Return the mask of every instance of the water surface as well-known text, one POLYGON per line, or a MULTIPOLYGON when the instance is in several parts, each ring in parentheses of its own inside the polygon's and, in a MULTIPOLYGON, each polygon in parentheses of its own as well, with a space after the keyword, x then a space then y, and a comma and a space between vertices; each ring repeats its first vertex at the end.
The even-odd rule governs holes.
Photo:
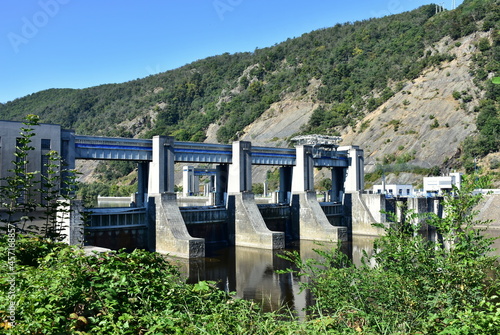
MULTIPOLYGON (((236 292, 236 297, 255 301, 262 306, 265 311, 275 311, 281 309, 287 311, 292 311, 302 319, 305 315, 303 309, 313 302, 309 292, 300 292, 300 284, 304 277, 299 277, 291 273, 279 274, 276 270, 285 270, 293 267, 292 263, 278 256, 284 251, 277 251, 244 247, 227 247, 207 246, 206 257, 202 259, 188 261, 179 259, 174 260, 180 265, 181 272, 187 277, 187 281, 192 283, 202 280, 215 281, 220 289, 230 292, 236 292)), ((354 235, 351 242, 342 244, 342 249, 356 265, 360 265, 363 253, 371 254, 373 247, 373 242, 376 237, 370 236, 354 235)), ((320 245, 311 241, 299 241, 288 251, 298 251, 302 259, 312 258, 317 259, 322 259, 314 250, 319 249, 329 249, 337 247, 335 243, 320 245)), ((491 229, 487 231, 488 236, 500 237, 500 229, 491 229)), ((493 253, 500 256, 500 239, 497 239, 493 245, 497 250, 493 253)))

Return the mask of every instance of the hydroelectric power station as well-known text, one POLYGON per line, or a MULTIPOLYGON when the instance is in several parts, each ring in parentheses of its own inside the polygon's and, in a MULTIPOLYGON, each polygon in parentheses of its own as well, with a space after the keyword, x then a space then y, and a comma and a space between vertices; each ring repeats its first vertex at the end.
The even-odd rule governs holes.
MULTIPOLYGON (((42 124, 35 127, 32 143, 34 149, 29 159, 33 171, 41 171, 44 153, 48 150, 59 151, 68 169, 74 169, 76 160, 114 160, 133 161, 137 163, 138 188, 131 207, 86 209, 88 222, 81 221, 81 206, 75 201, 71 217, 67 219, 67 243, 78 243, 85 239, 88 244, 110 248, 143 248, 184 258, 204 257, 206 243, 222 242, 230 245, 269 249, 283 249, 288 240, 345 241, 351 233, 376 235, 380 232, 370 224, 386 221, 381 211, 387 207, 383 194, 363 194, 364 176, 364 151, 357 146, 338 146, 339 137, 311 135, 295 138, 295 149, 253 146, 251 142, 237 141, 229 145, 204 143, 180 142, 169 136, 156 136, 151 139, 131 139, 76 135, 74 131, 61 129, 60 125, 42 124), (174 167, 177 162, 183 165, 196 164, 211 165, 210 174, 213 185, 211 206, 179 207, 174 189, 174 167), (278 166, 280 173, 280 184, 274 204, 257 204, 252 191, 252 167, 257 165, 278 166), (332 186, 327 201, 318 202, 314 186, 314 168, 325 168, 331 171, 332 186)), ((15 157, 16 143, 22 123, 0 120, 0 155, 1 161, 0 178, 9 174, 9 164, 15 157)), ((416 202, 415 207, 424 205, 416 202)))

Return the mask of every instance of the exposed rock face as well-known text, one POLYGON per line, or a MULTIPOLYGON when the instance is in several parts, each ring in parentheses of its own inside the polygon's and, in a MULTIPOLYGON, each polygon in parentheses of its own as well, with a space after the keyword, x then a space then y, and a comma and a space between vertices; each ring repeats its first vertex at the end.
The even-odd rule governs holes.
POLYGON ((319 106, 315 103, 289 100, 285 100, 274 104, 260 118, 244 129, 246 134, 242 136, 241 140, 252 141, 252 145, 267 146, 273 146, 280 147, 287 146, 287 139, 299 131, 301 126, 308 122, 313 111, 319 106))
MULTIPOLYGON (((476 130, 475 123, 475 115, 472 111, 482 94, 473 83, 473 78, 470 73, 471 59, 476 50, 475 42, 489 33, 477 33, 457 41, 452 41, 446 38, 432 48, 432 52, 448 53, 454 55, 455 59, 427 70, 416 79, 406 84, 401 91, 373 112, 368 114, 358 125, 357 129, 347 129, 342 135, 344 144, 354 144, 361 145, 365 150, 365 159, 368 164, 382 163, 385 156, 393 154, 398 157, 406 153, 412 158, 409 163, 425 167, 440 165, 455 155, 464 139, 476 130), (452 96, 454 92, 469 95, 472 100, 466 104, 452 96)), ((375 165, 368 165, 367 171, 373 171, 375 165)), ((411 182, 412 178, 403 182, 411 182)))
MULTIPOLYGON (((471 73, 471 58, 477 51, 476 43, 480 38, 488 37, 489 32, 473 34, 456 41, 446 38, 428 49, 433 54, 453 54, 455 59, 425 70, 418 78, 404 84, 403 88, 385 103, 359 121, 355 128, 349 127, 342 131, 343 145, 360 145, 365 151, 366 171, 370 172, 389 155, 396 157, 407 154, 407 163, 428 168, 441 165, 456 155, 464 139, 476 130, 474 109, 483 93, 474 85, 471 73), (453 96, 454 91, 470 97, 471 101, 467 103, 453 96)), ((305 96, 290 96, 274 104, 254 122, 245 129, 241 140, 251 141, 255 145, 276 146, 280 147, 288 145, 286 141, 307 123, 314 110, 319 106, 313 99, 316 90, 321 83, 315 82, 310 84, 305 96)), ((415 183, 421 182, 421 176, 415 176, 409 173, 405 173, 398 176, 389 176, 388 182, 415 183)), ((254 179, 258 180, 261 173, 257 172, 254 179)), ((214 139, 210 133, 209 138, 214 139)))

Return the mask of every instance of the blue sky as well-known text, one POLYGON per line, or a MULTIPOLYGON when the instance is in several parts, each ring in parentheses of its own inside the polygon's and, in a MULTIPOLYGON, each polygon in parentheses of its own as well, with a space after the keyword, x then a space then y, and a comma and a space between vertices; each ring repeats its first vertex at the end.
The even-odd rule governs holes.
MULTIPOLYGON (((52 88, 83 88, 109 83, 120 83, 173 69, 199 59, 219 54, 250 51, 269 46, 314 30, 350 21, 354 21, 403 12, 431 3, 442 3, 445 8, 451 9, 453 0, 264 0, 27 0, 0 0, 0 102, 3 103, 42 90, 52 88)), ((464 0, 455 0, 457 7, 464 0)))

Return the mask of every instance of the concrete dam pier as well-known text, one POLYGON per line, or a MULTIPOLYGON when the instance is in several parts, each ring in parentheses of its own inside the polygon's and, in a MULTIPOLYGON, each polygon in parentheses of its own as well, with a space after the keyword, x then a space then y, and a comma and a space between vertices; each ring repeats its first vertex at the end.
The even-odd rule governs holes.
MULTIPOLYGON (((352 212, 344 201, 348 194, 362 192, 364 181, 363 171, 364 163, 363 150, 356 146, 340 147, 338 137, 312 135, 295 138, 295 148, 277 148, 252 146, 252 142, 236 141, 230 145, 188 142, 179 142, 168 136, 156 136, 149 140, 75 135, 74 131, 61 129, 59 125, 42 124, 34 128, 33 147, 29 160, 33 171, 42 171, 44 151, 51 150, 59 152, 67 168, 74 169, 76 160, 112 160, 133 161, 137 163, 138 188, 130 208, 102 208, 86 209, 87 222, 80 221, 77 201, 73 206, 72 214, 66 217, 68 243, 81 243, 84 239, 88 244, 116 249, 121 248, 146 248, 152 251, 188 258, 204 257, 206 243, 221 242, 232 245, 275 250, 284 248, 288 240, 338 241, 347 239, 349 227, 356 223, 345 214, 352 212), (200 164, 213 167, 208 169, 213 187, 210 193, 212 205, 201 208, 179 208, 174 190, 174 164, 200 164), (252 167, 259 165, 279 167, 280 183, 275 203, 266 205, 257 204, 252 193, 252 167), (330 169, 332 185, 328 194, 329 202, 319 203, 314 188, 314 168, 330 169)), ((18 122, 0 121, 2 176, 8 175, 7 164, 15 158, 16 139, 22 124, 18 122)))

